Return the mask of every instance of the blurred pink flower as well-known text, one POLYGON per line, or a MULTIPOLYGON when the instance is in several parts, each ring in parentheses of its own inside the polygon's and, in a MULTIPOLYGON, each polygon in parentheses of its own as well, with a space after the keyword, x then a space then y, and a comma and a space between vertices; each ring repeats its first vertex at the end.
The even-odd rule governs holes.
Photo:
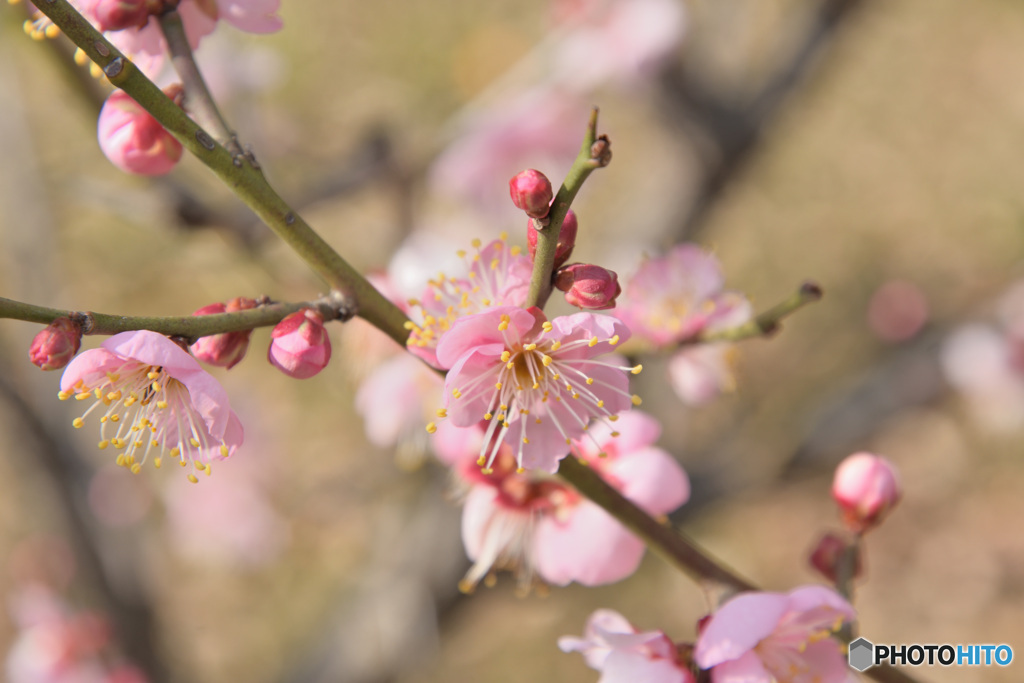
POLYGON ((413 321, 406 325, 410 330, 407 346, 410 352, 440 369, 449 369, 438 361, 437 348, 440 341, 458 319, 499 306, 518 306, 524 303, 528 292, 532 266, 531 259, 522 254, 519 247, 509 248, 503 237, 482 247, 479 240, 472 241, 475 252, 471 257, 460 250, 459 255, 466 267, 465 274, 452 278, 442 273, 428 282, 421 297, 407 302, 412 309, 411 314, 413 321))
POLYGON ((104 341, 101 347, 82 352, 66 368, 61 380, 60 398, 92 402, 84 414, 73 421, 74 427, 81 427, 89 413, 100 412, 101 450, 111 446, 118 450, 117 463, 137 473, 152 451, 157 451, 153 462, 158 468, 161 463, 160 453, 167 452, 183 466, 190 468, 188 478, 195 483, 197 470, 209 472, 209 461, 227 459, 243 442, 243 427, 230 407, 226 391, 187 352, 163 335, 142 330, 117 334, 104 341))
POLYGON ((717 342, 683 347, 671 357, 668 367, 670 384, 677 395, 685 403, 693 406, 702 405, 724 393, 733 391, 736 385, 735 367, 737 352, 735 345, 731 343, 717 342))
POLYGON ((640 400, 628 392, 628 375, 639 373, 641 366, 629 367, 618 356, 600 359, 629 337, 629 330, 613 317, 584 313, 547 320, 539 309, 500 307, 458 319, 436 347, 439 365, 450 368, 445 381, 445 410, 456 427, 471 427, 488 420, 480 457, 482 466, 491 467, 502 441, 511 447, 519 467, 554 472, 573 439, 582 435, 592 419, 611 420, 640 400))
POLYGON ((878 288, 872 295, 868 305, 867 318, 869 328, 878 338, 888 342, 900 342, 909 340, 919 333, 928 320, 929 311, 927 299, 921 289, 912 283, 900 280, 890 280, 878 288))
POLYGON ((104 154, 115 166, 128 173, 151 176, 167 174, 179 161, 183 152, 182 145, 154 118, 124 91, 116 90, 109 96, 99 114, 97 129, 99 145, 104 154))
POLYGON ((724 278, 717 258, 694 244, 682 244, 675 247, 663 256, 646 260, 626 282, 616 313, 627 324, 634 335, 658 347, 688 339, 706 330, 715 330, 735 326, 747 321, 751 315, 750 304, 742 294, 724 290, 724 278))
POLYGON ((1024 427, 1024 375, 1021 370, 1022 348, 1016 340, 988 326, 976 323, 960 327, 943 344, 941 359, 944 375, 952 387, 963 394, 972 413, 982 425, 995 431, 1010 431, 1024 427))
POLYGON ((786 594, 765 592, 743 593, 727 602, 711 616, 701 632, 694 651, 696 663, 703 669, 711 669, 712 683, 729 683, 742 680, 746 683, 774 683, 778 681, 816 681, 820 683, 851 683, 856 680, 848 666, 840 644, 830 636, 844 623, 856 619, 854 608, 833 590, 822 586, 805 586, 786 594))
POLYGON ((583 638, 567 636, 559 638, 558 645, 563 652, 581 652, 590 667, 602 673, 599 683, 694 683, 694 677, 685 664, 679 660, 677 648, 663 631, 639 631, 620 614, 610 609, 601 609, 594 612, 588 620, 583 638))
MULTIPOLYGON (((481 471, 475 460, 482 429, 450 429, 441 437, 443 457, 469 487, 463 514, 463 539, 468 555, 474 562, 461 585, 467 591, 497 568, 515 571, 522 587, 529 588, 535 574, 548 583, 562 586, 574 581, 587 585, 599 585, 619 581, 635 572, 646 549, 643 543, 604 510, 562 482, 540 473, 519 473, 510 447, 501 447, 490 470, 481 471)), ((594 425, 587 439, 574 442, 572 448, 620 492, 651 515, 663 515, 681 506, 689 497, 689 482, 683 469, 670 455, 652 445, 661 431, 655 419, 637 412, 623 413, 615 431, 601 423, 594 425)))

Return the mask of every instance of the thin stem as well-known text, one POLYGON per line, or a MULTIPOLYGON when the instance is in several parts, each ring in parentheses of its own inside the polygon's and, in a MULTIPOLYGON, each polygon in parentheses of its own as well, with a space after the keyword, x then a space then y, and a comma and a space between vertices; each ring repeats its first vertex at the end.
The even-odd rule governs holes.
POLYGON ((592 171, 608 164, 611 157, 610 144, 607 137, 596 135, 598 110, 595 106, 591 113, 580 151, 555 197, 547 217, 547 226, 536 224, 538 235, 529 291, 524 307, 537 306, 543 308, 551 294, 555 254, 562 224, 573 200, 592 171))
POLYGON ((186 34, 180 13, 175 8, 160 15, 158 19, 160 28, 167 42, 172 64, 183 84, 185 93, 185 107, 205 129, 213 133, 214 138, 227 147, 236 156, 243 156, 243 151, 233 131, 221 113, 200 72, 186 34))
POLYGON ((65 0, 44 0, 37 7, 100 67, 112 84, 124 90, 163 125, 187 149, 206 165, 236 194, 328 284, 354 303, 358 315, 383 331, 403 346, 409 332, 403 326, 408 319, 399 308, 389 301, 335 251, 277 194, 254 164, 246 163, 217 142, 190 118, 65 0))
POLYGON ((813 282, 804 282, 799 289, 782 302, 763 312, 747 323, 732 328, 695 336, 691 339, 682 341, 682 344, 691 344, 724 341, 738 341, 755 337, 769 336, 779 331, 782 320, 806 305, 820 300, 823 295, 823 290, 819 285, 813 282))
POLYGON ((0 317, 47 324, 60 317, 70 317, 81 325, 83 334, 109 335, 121 332, 143 329, 194 340, 200 337, 219 333, 240 331, 274 325, 291 313, 308 308, 316 310, 327 320, 350 317, 344 301, 337 294, 313 301, 269 304, 243 311, 199 316, 169 317, 141 316, 123 316, 49 308, 0 297, 0 317))

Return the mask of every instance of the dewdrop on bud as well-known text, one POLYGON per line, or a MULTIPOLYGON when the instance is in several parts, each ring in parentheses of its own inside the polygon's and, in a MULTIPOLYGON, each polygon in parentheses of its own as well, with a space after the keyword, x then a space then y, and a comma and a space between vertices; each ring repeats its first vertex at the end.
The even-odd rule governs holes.
POLYGON ((101 149, 105 155, 115 166, 128 173, 152 176, 166 174, 175 166, 182 156, 182 146, 169 132, 125 92, 119 90, 112 93, 105 102, 98 118, 98 138, 101 149))
POLYGON ((901 498, 902 492, 897 471, 894 465, 883 457, 864 452, 848 456, 838 467, 833 480, 832 495, 840 508, 843 521, 852 532, 861 534, 878 525, 901 498))
POLYGON ((79 3, 81 12, 87 17, 94 19, 100 31, 116 31, 131 28, 142 28, 147 22, 150 15, 148 0, 84 0, 79 3))
MULTIPOLYGON (((202 337, 190 346, 190 350, 196 358, 208 364, 229 369, 233 367, 244 358, 248 348, 252 330, 240 331, 216 334, 202 337)), ((216 303, 205 306, 194 312, 192 316, 198 316, 222 313, 229 313, 253 308, 257 305, 254 300, 243 297, 237 297, 226 304, 222 303, 216 303)))
MULTIPOLYGON (((578 229, 578 220, 575 212, 569 209, 561 226, 555 253, 554 269, 560 268, 570 257, 574 248, 578 229)), ((528 248, 531 259, 535 258, 538 233, 532 218, 527 225, 527 236, 528 248)))
POLYGON ((290 377, 301 379, 309 378, 319 373, 329 362, 331 355, 331 343, 323 324, 323 318, 319 313, 311 309, 303 309, 287 316, 276 325, 272 332, 272 340, 268 353, 269 362, 290 377))
POLYGON ((56 319, 36 335, 31 344, 29 354, 31 362, 43 370, 55 370, 65 367, 76 354, 80 346, 82 333, 80 325, 67 317, 61 317, 56 319))
POLYGON ((548 213, 553 197, 553 190, 550 180, 542 173, 532 168, 521 172, 512 178, 509 182, 510 195, 515 206, 523 211, 532 218, 544 218, 548 213))
POLYGON ((596 265, 584 264, 573 264, 560 269, 555 276, 555 287, 564 292, 566 300, 571 305, 590 310, 603 310, 615 307, 617 298, 621 292, 616 273, 596 265))

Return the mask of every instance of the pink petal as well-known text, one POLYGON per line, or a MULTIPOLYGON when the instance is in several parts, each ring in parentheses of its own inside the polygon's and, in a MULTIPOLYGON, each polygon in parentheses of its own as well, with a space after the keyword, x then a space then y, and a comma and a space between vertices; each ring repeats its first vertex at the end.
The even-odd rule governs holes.
POLYGON ((661 426, 657 419, 636 409, 621 414, 615 423, 597 422, 589 430, 589 437, 580 442, 588 456, 598 456, 593 446, 592 438, 608 455, 608 459, 597 462, 610 462, 619 457, 647 447, 655 443, 661 435, 661 426), (612 431, 618 432, 619 436, 611 437, 612 431))
POLYGON ((611 651, 605 662, 599 683, 635 683, 639 682, 648 683, 689 683, 693 680, 692 675, 673 660, 656 658, 652 659, 641 653, 617 651, 611 651))
POLYGON ((115 370, 123 364, 124 360, 102 347, 81 352, 76 357, 72 359, 63 372, 60 385, 61 391, 66 392, 72 391, 75 384, 81 380, 87 386, 94 386, 98 378, 104 376, 106 372, 115 370))
POLYGON ((283 23, 280 17, 276 14, 280 4, 279 0, 218 0, 218 7, 220 16, 237 28, 247 32, 260 34, 276 32, 282 28, 283 23))
POLYGON ((548 516, 537 524, 534 543, 536 567, 539 575, 549 582, 558 585, 565 585, 574 580, 585 585, 600 585, 621 580, 634 572, 643 556, 644 544, 602 509, 589 501, 582 501, 567 520, 560 521, 548 516))
POLYGON ((712 683, 776 683, 776 678, 766 670, 763 664, 754 652, 748 651, 737 659, 720 663, 712 669, 711 676, 712 683))
POLYGON ((437 358, 442 367, 451 368, 467 352, 477 347, 501 344, 504 351, 504 336, 498 329, 502 314, 510 315, 509 328, 507 332, 509 338, 513 340, 529 331, 535 323, 534 315, 522 308, 508 307, 498 307, 483 313, 458 319, 441 338, 437 347, 437 358))
POLYGON ((789 606, 789 597, 783 594, 762 592, 752 592, 739 595, 723 605, 711 618, 698 640, 695 650, 695 658, 701 668, 707 669, 736 658, 751 650, 762 640, 771 634, 789 606))
POLYGON ((490 406, 491 392, 478 392, 466 389, 473 397, 465 396, 455 399, 453 392, 457 389, 463 389, 475 383, 493 384, 494 379, 488 379, 488 374, 497 377, 497 368, 500 363, 500 354, 504 349, 503 345, 494 343, 472 348, 458 359, 446 375, 444 394, 444 404, 453 423, 459 427, 470 427, 481 421, 490 406))
POLYGON ((499 507, 496 502, 498 495, 498 490, 491 486, 473 486, 467 497, 463 508, 461 529, 464 546, 468 557, 472 560, 476 560, 483 548, 492 519, 499 507))
POLYGON ((604 469, 620 483, 620 492, 627 498, 652 515, 660 515, 672 512, 688 500, 690 493, 690 484, 685 472, 678 462, 662 449, 648 448, 630 453, 612 462, 604 469))
POLYGON ((808 644, 801 656, 808 668, 821 683, 855 683, 858 679, 850 670, 846 656, 840 651, 838 643, 830 638, 808 644))

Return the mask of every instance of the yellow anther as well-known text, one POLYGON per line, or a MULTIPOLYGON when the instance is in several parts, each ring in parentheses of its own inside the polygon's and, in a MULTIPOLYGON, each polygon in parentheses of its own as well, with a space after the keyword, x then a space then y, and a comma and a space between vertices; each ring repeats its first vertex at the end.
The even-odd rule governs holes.
POLYGON ((611 434, 612 438, 620 436, 620 432, 616 431, 613 431, 611 434))
POLYGON ((482 455, 480 456, 479 456, 476 462, 477 462, 478 466, 483 466, 486 462, 486 458, 482 455))
POLYGON ((126 458, 123 454, 119 454, 116 458, 115 462, 117 466, 125 466, 126 462, 126 458))
POLYGON ((75 395, 76 400, 85 400, 90 398, 93 396, 92 392, 82 392, 75 395))
POLYGON ((181 453, 180 448, 176 447, 172 449, 171 448, 170 455, 172 458, 177 458, 179 457, 181 453))
POLYGON ((543 355, 542 358, 542 364, 544 367, 548 367, 553 361, 552 357, 547 355, 543 355))
POLYGON ((594 383, 594 379, 589 377, 585 380, 587 385, 591 385, 594 383))
POLYGON ((631 398, 632 405, 637 407, 641 405, 642 403, 642 399, 637 395, 633 395, 631 398))
POLYGON ((435 433, 437 431, 437 427, 436 423, 432 422, 431 422, 426 425, 426 431, 431 434, 435 433))
POLYGON ((106 416, 101 416, 99 421, 100 421, 101 424, 105 423, 108 421, 108 417, 106 416))
POLYGON ((474 238, 471 242, 471 244, 474 248, 478 249, 481 247, 482 243, 480 239, 479 238, 474 238))
POLYGON ((205 468, 205 474, 209 477, 212 473, 212 468, 208 463, 205 468))
POLYGON ((77 417, 73 419, 72 423, 75 429, 80 428, 84 425, 84 421, 81 417, 77 417))
POLYGON ((452 395, 457 399, 462 397, 462 392, 457 388, 452 391, 452 395))
POLYGON ((124 401, 124 405, 125 407, 129 407, 133 405, 138 400, 136 396, 133 395, 124 401))
POLYGON ((156 405, 160 409, 167 409, 168 405, 168 401, 159 400, 156 405))
POLYGON ((199 441, 193 437, 189 439, 189 442, 193 447, 198 448, 200 445, 199 441))
POLYGON ((45 36, 52 39, 57 37, 60 33, 59 29, 55 24, 51 24, 45 28, 45 36))
POLYGON ((535 420, 535 424, 542 424, 542 419, 539 417, 538 416, 535 420))
POLYGON ((525 473, 525 468, 521 467, 523 466, 518 466, 520 467, 517 467, 516 472, 517 474, 521 474, 525 473))
POLYGON ((133 474, 138 474, 141 470, 141 464, 137 463, 135 463, 131 465, 130 470, 133 474))
POLYGON ((521 441, 525 444, 529 444, 529 440, 527 437, 523 437, 521 441))
POLYGON ((116 401, 122 399, 122 392, 119 390, 111 392, 106 394, 106 398, 111 401, 116 401))
POLYGON ((638 364, 631 369, 631 374, 637 375, 641 373, 643 369, 643 368, 642 364, 638 364))
POLYGON ((63 391, 59 391, 61 392, 58 392, 58 396, 59 400, 63 401, 68 399, 70 398, 72 394, 68 392, 63 391))
POLYGON ((178 461, 181 467, 187 467, 188 462, 184 459, 182 459, 178 461))
POLYGON ((159 378, 160 377, 160 373, 156 371, 149 371, 147 374, 147 378, 151 380, 155 380, 159 378))
POLYGON ((151 388, 154 393, 159 393, 162 389, 162 388, 159 382, 154 381, 151 385, 151 388))
POLYGON ((604 406, 604 402, 603 400, 599 400, 596 405, 597 405, 598 408, 603 408, 604 406))
POLYGON ((75 52, 73 57, 74 61, 77 65, 82 66, 86 64, 89 60, 86 54, 81 48, 77 48, 75 52))
POLYGON ((436 410, 436 416, 439 418, 443 418, 447 417, 447 413, 446 409, 442 408, 440 408, 436 410))
POLYGON ((158 448, 159 446, 159 442, 155 439, 150 442, 151 447, 158 448))
POLYGON ((539 389, 539 385, 540 386, 538 382, 534 382, 533 386, 532 384, 532 389, 537 390, 535 389, 539 389))
POLYGON ((493 414, 490 412, 488 412, 484 414, 484 420, 490 420, 493 418, 493 414))
POLYGON ((162 463, 162 459, 161 457, 158 457, 154 458, 154 467, 158 469, 161 467, 162 463))
POLYGON ((228 457, 229 453, 229 449, 225 444, 221 444, 220 448, 219 449, 220 455, 223 457, 228 457))
POLYGON ((613 416, 609 416, 608 419, 610 422, 614 422, 618 421, 619 417, 618 415, 611 415, 613 416))
POLYGON ((608 343, 613 346, 617 345, 619 343, 620 339, 619 335, 614 335, 610 340, 609 338, 608 343))
POLYGON ((511 248, 510 252, 512 256, 517 256, 522 253, 522 249, 520 246, 516 245, 511 248))
POLYGON ((193 484, 198 483, 198 479, 195 475, 191 473, 187 475, 188 480, 193 484))
POLYGON ((510 370, 514 368, 514 363, 513 361, 509 361, 506 365, 506 368, 510 370))
POLYGON ((504 350, 506 351, 503 351, 500 358, 502 362, 506 362, 506 363, 510 360, 511 354, 508 350, 504 350))
POLYGON ((403 324, 403 328, 407 330, 413 330, 416 326, 410 321, 405 321, 403 324))
POLYGON ((142 440, 137 440, 135 443, 135 447, 136 449, 140 448, 146 443, 142 440))
POLYGON ((97 445, 97 447, 101 450, 106 449, 110 444, 109 440, 101 440, 97 445))
POLYGON ((573 392, 572 394, 572 398, 574 399, 578 399, 580 398, 580 394, 573 392))
POLYGON ((546 322, 542 323, 542 328, 545 333, 549 333, 553 330, 553 326, 551 322, 549 321, 544 321, 546 322))
POLYGON ((119 422, 120 418, 119 414, 110 414, 109 418, 111 422, 119 422))
POLYGON ((607 458, 608 456, 607 452, 601 451, 598 455, 599 458, 607 458))
POLYGON ((499 390, 501 389, 503 385, 502 382, 497 382, 495 385, 495 389, 499 390))
POLYGON ((456 255, 461 259, 461 258, 465 258, 467 253, 464 249, 460 249, 456 251, 456 255))
POLYGON ((593 347, 597 345, 599 342, 598 337, 594 336, 595 337, 592 337, 588 344, 589 347, 593 347))
POLYGON ((497 258, 495 258, 491 260, 490 265, 490 269, 493 270, 497 270, 500 264, 500 260, 497 258))
POLYGON ((532 351, 536 349, 538 344, 534 343, 529 343, 531 344, 524 345, 523 348, 526 351, 532 351))
POLYGON ((200 471, 204 471, 206 467, 205 463, 201 462, 195 462, 195 467, 200 471))
POLYGON ((493 474, 493 469, 488 467, 486 467, 481 470, 482 474, 488 475, 493 474))
MULTIPOLYGON (((499 234, 499 241, 504 242, 508 240, 508 235, 507 231, 501 231, 499 234)), ((495 248, 500 249, 503 245, 498 243, 495 248)))
POLYGON ((506 331, 509 326, 509 321, 505 315, 502 320, 498 326, 498 331, 506 331))

